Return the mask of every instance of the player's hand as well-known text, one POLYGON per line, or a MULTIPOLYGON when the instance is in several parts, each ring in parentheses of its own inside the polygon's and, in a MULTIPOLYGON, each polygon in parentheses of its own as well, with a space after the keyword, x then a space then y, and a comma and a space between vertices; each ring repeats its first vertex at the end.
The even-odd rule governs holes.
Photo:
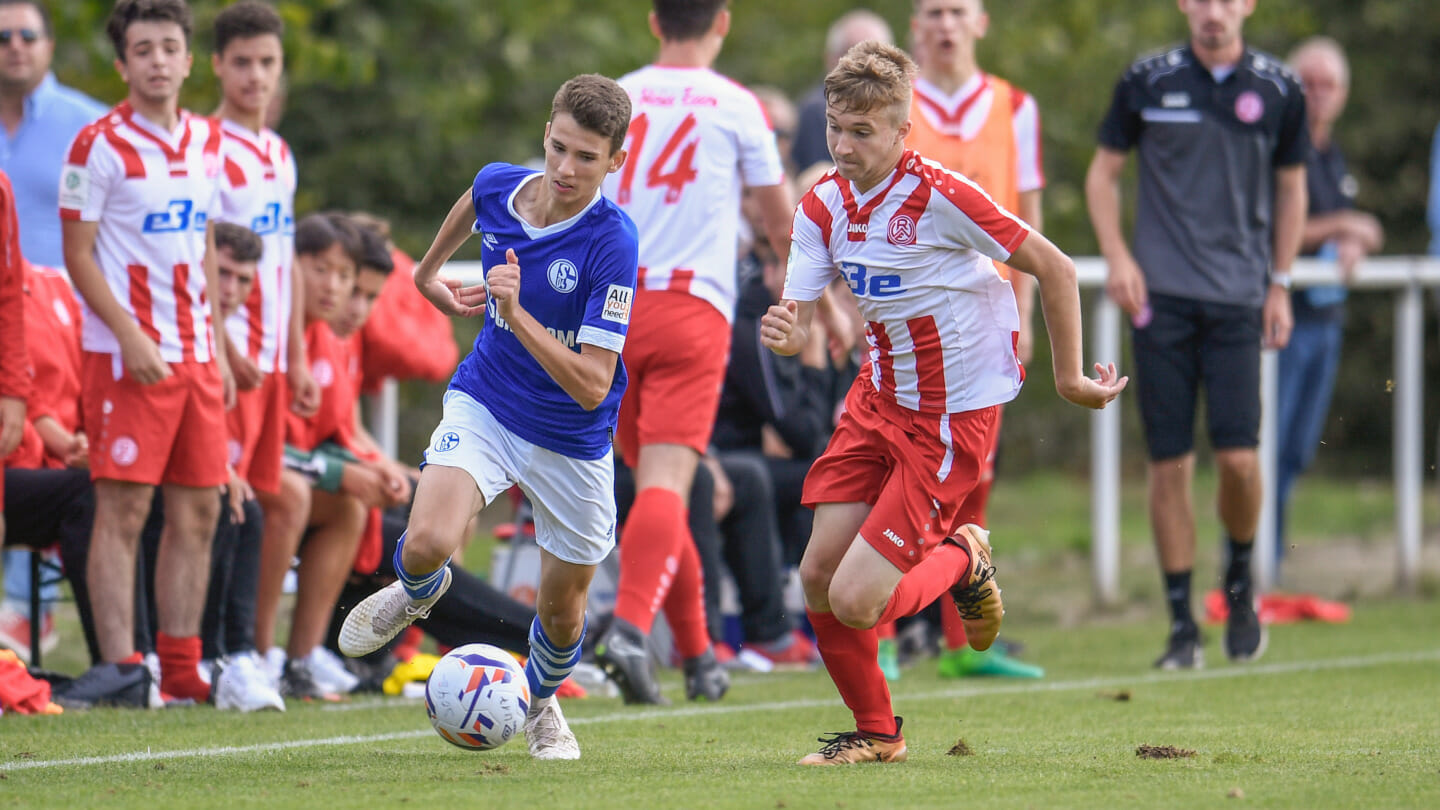
POLYGON ((291 411, 304 418, 311 418, 319 409, 322 393, 307 364, 303 362, 290 362, 287 371, 287 381, 292 393, 291 411))
POLYGON ((1289 291, 1278 285, 1271 284, 1268 289, 1262 312, 1262 332, 1263 346, 1268 349, 1283 349, 1288 343, 1293 327, 1293 316, 1289 291))
POLYGON ((172 372, 169 365, 163 358, 156 342, 142 332, 136 327, 128 337, 121 340, 121 351, 124 368, 136 382, 142 385, 153 385, 171 376, 172 372))
POLYGON ((254 489, 231 467, 229 471, 229 481, 224 488, 227 504, 237 525, 245 523, 244 503, 255 498, 254 489))
POLYGON ((1056 379, 1057 390, 1064 399, 1075 404, 1094 409, 1101 409, 1120 394, 1128 383, 1128 376, 1120 377, 1114 363, 1103 365, 1097 362, 1094 367, 1099 379, 1080 376, 1072 380, 1056 379))
POLYGON ((517 306, 521 282, 520 269, 517 257, 513 249, 506 249, 506 263, 492 266, 487 273, 486 280, 490 297, 495 299, 501 315, 506 317, 517 306))
POLYGON ((392 499, 391 491, 383 475, 375 468, 367 465, 347 462, 343 465, 340 486, 340 491, 359 500, 367 506, 377 508, 386 508, 392 499))
POLYGON ((78 469, 89 469, 88 446, 88 437, 81 431, 77 431, 72 437, 71 445, 64 457, 64 462, 67 468, 78 469))
POLYGON ((798 353, 803 346, 803 342, 797 339, 796 330, 798 304, 791 299, 778 304, 770 306, 760 322, 760 334, 762 345, 779 355, 790 356, 798 353))
POLYGON ((409 502, 412 492, 411 483, 403 466, 387 459, 377 464, 376 467, 384 480, 387 494, 387 506, 395 506, 404 504, 409 502))
POLYGON ((259 388, 264 380, 263 373, 255 362, 238 352, 231 352, 229 358, 230 369, 238 391, 250 391, 259 388))
POLYGON ((1132 320, 1139 318, 1148 304, 1148 294, 1144 279, 1139 267, 1128 254, 1123 260, 1110 263, 1106 284, 1106 292, 1114 303, 1131 316, 1132 320))
POLYGON ((417 280, 417 288, 438 310, 447 315, 457 317, 470 317, 483 314, 487 296, 484 285, 465 286, 458 280, 435 276, 425 281, 417 280))
POLYGON ((0 397, 0 458, 7 456, 18 447, 21 441, 26 415, 26 403, 24 399, 16 397, 0 397))

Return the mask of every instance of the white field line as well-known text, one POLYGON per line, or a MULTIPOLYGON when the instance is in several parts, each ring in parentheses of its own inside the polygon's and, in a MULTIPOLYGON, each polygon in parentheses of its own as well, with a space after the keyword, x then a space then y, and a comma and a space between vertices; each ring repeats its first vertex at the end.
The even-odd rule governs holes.
MULTIPOLYGON (((1094 678, 1064 681, 1007 683, 1001 685, 961 686, 927 692, 893 694, 896 703, 1005 694, 1041 693, 1099 689, 1321 671, 1440 661, 1440 649, 1233 667, 1223 669, 1094 678)), ((435 732, 427 729, 368 735, 348 735, 247 745, 160 751, 146 750, 114 755, 48 760, 23 760, 0 764, 0 771, 158 761, 183 758, 203 758, 240 755, 325 746, 364 744, 429 736, 435 732)), ((571 725, 666 719, 765 711, 769 712, 833 706, 839 701, 831 697, 747 704, 690 706, 649 710, 635 710, 569 719, 571 725)), ((394 702, 349 704, 355 709, 388 707, 394 702)))

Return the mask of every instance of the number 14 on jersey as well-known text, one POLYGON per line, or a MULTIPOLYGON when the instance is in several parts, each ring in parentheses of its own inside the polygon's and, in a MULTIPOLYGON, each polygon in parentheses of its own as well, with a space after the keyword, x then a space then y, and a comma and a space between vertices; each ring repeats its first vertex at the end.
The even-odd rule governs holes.
MULTIPOLYGON (((648 167, 645 176, 645 187, 650 188, 665 188, 664 204, 674 204, 679 200, 686 186, 698 178, 695 160, 699 141, 698 137, 685 144, 686 139, 694 132, 698 121, 692 112, 687 115, 667 138, 662 149, 648 167)), ((622 206, 630 203, 634 178, 651 124, 648 113, 643 113, 631 120, 628 132, 628 149, 630 156, 622 170, 616 202, 622 206)))

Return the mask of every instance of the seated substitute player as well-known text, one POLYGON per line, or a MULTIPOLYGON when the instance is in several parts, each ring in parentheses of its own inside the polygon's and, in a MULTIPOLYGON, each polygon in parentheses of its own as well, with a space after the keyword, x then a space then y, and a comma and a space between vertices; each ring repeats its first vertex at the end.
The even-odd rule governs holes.
POLYGON ((905 760, 906 747, 877 658, 876 625, 915 613, 949 589, 960 611, 973 646, 983 651, 995 640, 1003 612, 985 529, 960 523, 962 503, 978 482, 1000 404, 1016 397, 1024 375, 1014 350, 1019 324, 1014 295, 991 261, 1002 261, 1037 278, 1052 347, 1056 387, 1065 400, 1100 409, 1125 388, 1113 365, 1096 365, 1099 380, 1084 376, 1079 296, 1072 262, 1054 245, 996 204, 972 182, 904 148, 915 65, 901 50, 868 41, 853 48, 825 80, 829 143, 837 167, 806 194, 797 208, 784 296, 761 320, 763 344, 782 355, 796 354, 806 346, 817 299, 838 270, 849 281, 867 324, 869 359, 851 388, 834 437, 807 477, 803 501, 815 509, 814 528, 800 568, 809 617, 825 664, 856 721, 856 730, 821 739, 825 746, 799 761, 807 766, 905 760))
POLYGON ((484 326, 446 391, 442 420, 432 436, 404 538, 397 545, 393 563, 398 580, 354 607, 341 630, 340 647, 347 655, 360 656, 379 648, 415 619, 426 615, 452 581, 446 563, 459 544, 468 522, 484 506, 517 482, 533 503, 542 570, 526 671, 533 698, 524 727, 531 755, 539 759, 577 759, 581 752, 553 694, 579 661, 586 624, 586 595, 596 567, 615 546, 615 512, 611 439, 627 376, 619 357, 625 341, 638 268, 638 236, 632 221, 600 193, 601 181, 625 163, 624 141, 630 118, 630 99, 616 82, 594 74, 569 79, 556 94, 544 136, 544 173, 504 164, 487 165, 453 207, 414 274, 417 287, 440 310, 459 317, 486 313, 484 326), (474 231, 483 235, 482 259, 489 267, 485 286, 466 287, 438 276, 440 267, 474 231))

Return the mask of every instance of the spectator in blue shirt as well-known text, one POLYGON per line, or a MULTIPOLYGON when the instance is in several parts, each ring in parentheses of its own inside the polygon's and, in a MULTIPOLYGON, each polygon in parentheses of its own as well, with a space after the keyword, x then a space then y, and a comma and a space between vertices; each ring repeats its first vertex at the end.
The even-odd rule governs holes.
POLYGON ((59 177, 66 150, 81 128, 107 113, 106 107, 82 93, 59 83, 50 69, 54 48, 53 30, 48 12, 38 0, 0 0, 0 168, 10 176, 15 192, 22 252, 34 264, 59 268, 64 264, 58 212, 59 177))

